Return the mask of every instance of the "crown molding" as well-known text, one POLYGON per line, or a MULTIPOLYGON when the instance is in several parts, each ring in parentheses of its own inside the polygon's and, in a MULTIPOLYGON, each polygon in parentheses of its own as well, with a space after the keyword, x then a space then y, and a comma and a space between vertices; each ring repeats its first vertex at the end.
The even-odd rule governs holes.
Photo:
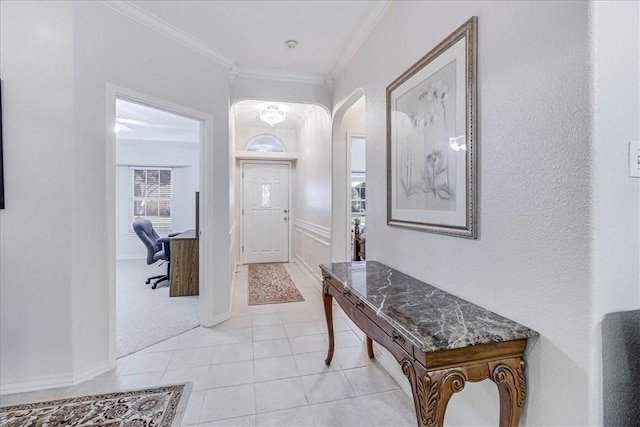
POLYGON ((106 6, 151 29, 166 37, 175 41, 203 56, 212 60, 230 70, 236 64, 234 59, 226 56, 211 47, 202 41, 190 35, 159 18, 127 0, 100 0, 99 2, 106 6))
POLYGON ((238 77, 245 78, 261 79, 275 81, 294 82, 308 84, 333 85, 333 80, 330 76, 312 73, 288 72, 243 66, 234 66, 230 72, 232 80, 238 77))
POLYGON ((392 2, 391 0, 386 0, 377 2, 367 18, 352 39, 351 43, 349 45, 343 52, 331 73, 332 77, 335 78, 341 73, 359 49, 370 33, 382 17, 392 2))

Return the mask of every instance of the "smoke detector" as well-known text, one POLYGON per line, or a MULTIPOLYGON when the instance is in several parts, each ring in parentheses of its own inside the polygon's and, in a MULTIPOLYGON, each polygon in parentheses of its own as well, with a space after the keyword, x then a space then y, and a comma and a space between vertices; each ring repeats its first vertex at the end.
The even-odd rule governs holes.
POLYGON ((287 40, 285 43, 286 46, 290 49, 294 49, 297 47, 298 43, 297 41, 293 40, 287 40))

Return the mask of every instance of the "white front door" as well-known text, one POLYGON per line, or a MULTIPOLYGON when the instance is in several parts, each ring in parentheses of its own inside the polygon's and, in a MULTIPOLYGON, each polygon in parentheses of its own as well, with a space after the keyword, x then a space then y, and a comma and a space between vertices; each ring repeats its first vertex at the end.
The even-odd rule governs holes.
POLYGON ((243 163, 243 204, 242 208, 243 222, 243 263, 288 262, 289 244, 289 164, 243 163))

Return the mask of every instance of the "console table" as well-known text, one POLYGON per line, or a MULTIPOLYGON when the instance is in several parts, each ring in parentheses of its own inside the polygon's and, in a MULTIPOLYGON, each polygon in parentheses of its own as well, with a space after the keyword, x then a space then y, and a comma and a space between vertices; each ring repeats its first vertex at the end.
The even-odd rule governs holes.
POLYGON ((324 264, 320 266, 323 274, 323 299, 329 337, 329 349, 325 364, 330 365, 333 356, 334 346, 332 303, 334 298, 355 324, 365 333, 368 355, 374 358, 372 340, 386 348, 397 360, 411 385, 418 426, 443 426, 447 404, 452 395, 462 390, 467 381, 475 382, 490 379, 498 386, 500 401, 500 426, 518 426, 525 397, 525 379, 522 358, 528 338, 538 335, 535 331, 375 261, 360 262, 324 264))

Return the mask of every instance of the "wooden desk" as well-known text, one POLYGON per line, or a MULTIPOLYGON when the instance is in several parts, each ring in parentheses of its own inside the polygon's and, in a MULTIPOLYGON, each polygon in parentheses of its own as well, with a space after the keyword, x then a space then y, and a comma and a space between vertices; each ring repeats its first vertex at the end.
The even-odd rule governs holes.
POLYGON ((178 296, 199 295, 199 240, 195 230, 188 230, 170 239, 170 251, 171 255, 170 266, 170 297, 178 296))
POLYGON ((353 322, 366 333, 369 357, 373 357, 372 339, 390 351, 399 363, 412 388, 418 426, 443 426, 447 404, 452 395, 462 390, 467 381, 475 382, 490 379, 498 386, 500 401, 500 426, 518 426, 525 397, 525 380, 522 357, 528 338, 538 335, 535 331, 374 261, 325 264, 320 266, 323 274, 323 301, 329 336, 329 351, 325 362, 328 366, 333 358, 334 344, 332 313, 333 297, 353 322))

